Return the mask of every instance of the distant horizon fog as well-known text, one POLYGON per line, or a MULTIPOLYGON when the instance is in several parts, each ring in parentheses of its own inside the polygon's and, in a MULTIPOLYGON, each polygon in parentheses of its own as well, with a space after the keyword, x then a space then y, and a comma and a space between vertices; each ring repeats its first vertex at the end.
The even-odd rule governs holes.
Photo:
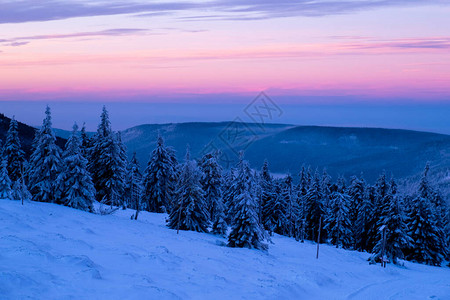
MULTIPOLYGON (((85 123, 88 131, 96 130, 103 104, 107 107, 114 130, 124 130, 138 125, 192 122, 224 122, 236 120, 244 122, 256 122, 245 113, 245 108, 252 102, 251 97, 247 104, 241 100, 237 103, 182 103, 106 102, 86 102, 0 101, 0 112, 9 117, 14 117, 19 121, 32 126, 40 126, 44 117, 45 108, 48 103, 52 111, 53 127, 70 131, 74 122, 81 126, 85 123)), ((276 102, 282 114, 275 114, 270 117, 265 117, 265 122, 298 125, 349 127, 372 127, 413 130, 450 134, 450 103, 426 103, 422 102, 406 103, 356 103, 304 103, 300 104, 276 102)), ((261 107, 261 113, 266 113, 261 107)))

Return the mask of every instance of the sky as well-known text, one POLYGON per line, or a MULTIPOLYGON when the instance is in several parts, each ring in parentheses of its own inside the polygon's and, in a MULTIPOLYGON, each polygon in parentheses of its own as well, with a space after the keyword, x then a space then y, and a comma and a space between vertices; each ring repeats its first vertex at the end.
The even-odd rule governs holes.
POLYGON ((123 118, 117 118, 119 128, 145 123, 191 121, 231 120, 263 90, 286 112, 277 122, 301 124, 397 127, 450 133, 443 119, 420 117, 420 111, 430 111, 439 116, 450 106, 450 1, 446 0, 226 0, 206 1, 184 0, 167 1, 75 0, 0 0, 0 111, 37 125, 43 113, 24 113, 39 104, 41 112, 49 102, 61 115, 62 121, 57 126, 70 128, 67 122, 91 117, 75 116, 75 113, 90 115, 105 103, 114 107, 123 118), (124 119, 134 114, 120 113, 136 107, 135 120, 124 119))

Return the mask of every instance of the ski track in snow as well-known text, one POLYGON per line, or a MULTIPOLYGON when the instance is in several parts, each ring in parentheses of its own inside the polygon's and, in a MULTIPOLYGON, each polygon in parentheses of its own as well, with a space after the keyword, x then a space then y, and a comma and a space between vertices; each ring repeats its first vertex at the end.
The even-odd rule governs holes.
POLYGON ((405 268, 389 265, 384 269, 377 265, 369 265, 367 261, 369 254, 343 250, 321 244, 319 260, 315 259, 316 245, 310 242, 300 243, 282 236, 274 236, 268 251, 227 248, 225 239, 214 235, 182 231, 177 236, 176 231, 165 227, 165 215, 141 212, 137 221, 129 220, 133 210, 117 211, 114 215, 100 216, 53 204, 28 202, 23 206, 17 201, 0 200, 0 299, 214 299, 409 299, 450 299, 450 268, 431 267, 407 262, 405 268))

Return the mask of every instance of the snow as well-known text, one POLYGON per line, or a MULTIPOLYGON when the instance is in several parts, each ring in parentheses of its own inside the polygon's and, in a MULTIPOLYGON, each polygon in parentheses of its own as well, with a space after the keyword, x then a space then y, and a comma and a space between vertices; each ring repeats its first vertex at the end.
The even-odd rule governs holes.
POLYGON ((0 200, 0 295, 1 299, 266 299, 450 299, 450 269, 426 266, 407 262, 404 268, 390 265, 384 269, 377 265, 370 265, 366 261, 370 254, 338 249, 321 244, 319 260, 315 260, 316 246, 312 243, 299 243, 292 239, 280 236, 273 237, 268 252, 225 247, 226 239, 209 234, 181 231, 179 235, 175 231, 165 227, 165 214, 141 212, 137 221, 130 220, 133 210, 119 210, 113 215, 97 215, 53 204, 32 202, 26 202, 23 207, 19 201, 0 200))

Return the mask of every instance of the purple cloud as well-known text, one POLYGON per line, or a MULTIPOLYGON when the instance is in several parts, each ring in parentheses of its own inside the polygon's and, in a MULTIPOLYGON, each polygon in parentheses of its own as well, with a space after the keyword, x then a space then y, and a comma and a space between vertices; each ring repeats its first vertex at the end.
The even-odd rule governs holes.
POLYGON ((140 34, 148 34, 148 29, 126 28, 118 28, 116 29, 111 29, 99 31, 89 32, 84 32, 65 34, 38 35, 33 36, 29 36, 17 37, 9 39, 0 39, 0 43, 9 43, 6 45, 13 46, 20 46, 28 44, 30 40, 36 40, 59 39, 73 38, 84 37, 90 37, 113 36, 135 35, 140 34))
POLYGON ((9 44, 9 46, 16 47, 26 45, 30 43, 28 42, 11 42, 13 43, 9 44))
MULTIPOLYGON (((56 20, 80 17, 126 14, 135 14, 139 16, 152 16, 196 9, 207 10, 214 12, 210 15, 200 15, 193 18, 208 19, 249 20, 295 16, 321 16, 346 13, 382 7, 430 5, 449 5, 448 0, 368 0, 364 1, 356 0, 339 1, 321 0, 220 0, 209 2, 167 2, 163 3, 129 2, 118 0, 107 2, 80 2, 56 0, 0 0, 0 23, 19 23, 23 22, 56 20)), ((192 20, 191 16, 185 20, 192 20)))
POLYGON ((294 1, 290 0, 223 0, 213 3, 213 9, 217 12, 222 12, 222 14, 217 14, 211 15, 205 14, 196 16, 182 17, 181 19, 189 21, 196 20, 257 20, 273 18, 293 17, 298 16, 319 17, 324 16, 350 13, 359 11, 368 10, 384 7, 407 7, 425 5, 449 5, 450 3, 444 0, 432 0, 428 1, 418 0, 368 0, 364 1, 356 0, 339 1, 321 0, 298 0, 294 1))
POLYGON ((346 47, 350 49, 379 49, 383 48, 400 49, 434 49, 438 50, 445 49, 450 49, 450 37, 432 37, 430 38, 416 38, 389 40, 370 40, 370 39, 356 43, 348 44, 346 47))
POLYGON ((170 3, 153 3, 151 4, 121 1, 101 2, 91 1, 91 3, 83 3, 70 1, 44 0, 37 1, 33 0, 0 0, 0 23, 19 23, 35 21, 43 21, 67 19, 71 18, 80 17, 126 14, 135 13, 156 13, 160 14, 172 11, 190 9, 199 6, 193 3, 181 3, 176 2, 170 3))

